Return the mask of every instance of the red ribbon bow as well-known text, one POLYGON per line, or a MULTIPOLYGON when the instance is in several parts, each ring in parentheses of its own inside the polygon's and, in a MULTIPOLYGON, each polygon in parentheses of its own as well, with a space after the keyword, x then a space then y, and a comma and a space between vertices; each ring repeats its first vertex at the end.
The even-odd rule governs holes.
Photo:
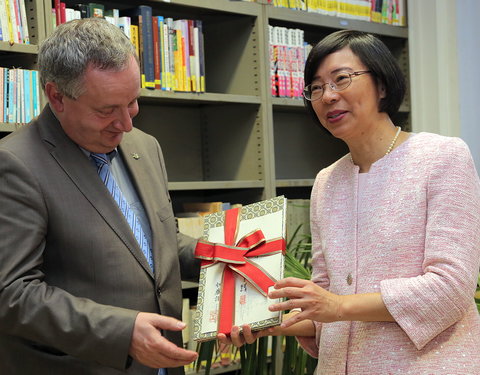
POLYGON ((246 279, 261 293, 266 297, 269 288, 275 284, 275 280, 264 270, 246 258, 250 257, 270 255, 285 251, 285 240, 282 238, 266 241, 264 236, 261 230, 256 230, 240 239, 236 245, 235 244, 239 220, 239 208, 225 210, 225 224, 224 228, 225 244, 211 242, 200 240, 197 244, 195 251, 196 258, 202 259, 201 267, 206 267, 216 263, 221 262, 227 264, 224 268, 220 304, 219 324, 218 333, 230 334, 234 322, 235 292, 235 284, 234 271, 246 279))

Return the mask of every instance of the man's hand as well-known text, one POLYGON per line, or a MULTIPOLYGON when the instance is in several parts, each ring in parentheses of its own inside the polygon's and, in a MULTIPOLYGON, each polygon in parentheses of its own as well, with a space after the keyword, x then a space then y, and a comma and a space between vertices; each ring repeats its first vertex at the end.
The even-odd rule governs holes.
POLYGON ((182 322, 173 318, 151 313, 146 313, 140 312, 136 317, 129 353, 132 358, 145 365, 154 368, 160 368, 179 367, 190 363, 196 359, 198 355, 196 352, 183 349, 170 342, 161 334, 160 329, 164 330, 179 331, 184 329, 186 325, 182 322))
POLYGON ((265 336, 273 336, 278 335, 276 327, 268 328, 254 332, 252 332, 250 325, 243 325, 241 328, 237 326, 233 326, 231 330, 231 334, 228 336, 222 333, 217 334, 217 338, 221 344, 228 345, 232 344, 237 347, 240 347, 246 344, 250 344, 254 342, 259 338, 265 336))

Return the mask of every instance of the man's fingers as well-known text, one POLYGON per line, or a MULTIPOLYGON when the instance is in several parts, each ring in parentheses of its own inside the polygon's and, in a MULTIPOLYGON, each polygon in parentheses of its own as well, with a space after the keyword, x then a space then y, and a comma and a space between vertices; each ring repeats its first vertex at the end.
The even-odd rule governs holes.
POLYGON ((189 363, 196 359, 197 355, 197 352, 178 347, 173 343, 169 341, 163 336, 158 340, 158 348, 157 352, 173 360, 184 361, 189 361, 186 363, 189 363))
POLYGON ((152 322, 151 320, 152 325, 159 329, 175 331, 183 330, 186 326, 187 325, 183 322, 174 318, 156 314, 152 317, 152 322))

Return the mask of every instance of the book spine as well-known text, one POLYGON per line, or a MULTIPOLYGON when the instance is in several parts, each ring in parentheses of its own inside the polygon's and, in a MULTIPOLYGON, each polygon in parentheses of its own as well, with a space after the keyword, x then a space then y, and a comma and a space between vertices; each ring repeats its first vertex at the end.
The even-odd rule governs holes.
POLYGON ((9 25, 7 14, 7 3, 2 1, 1 3, 0 1, 0 20, 2 27, 2 33, 3 35, 2 40, 4 41, 8 41, 10 40, 10 36, 9 25))
POLYGON ((131 27, 130 17, 124 16, 126 17, 119 17, 118 25, 119 27, 127 37, 131 40, 131 27))
POLYGON ((199 41, 199 37, 198 28, 194 26, 194 67, 195 65, 194 72, 194 84, 195 92, 200 92, 200 62, 199 41))
POLYGON ((5 0, 8 7, 8 19, 10 38, 11 43, 19 43, 18 36, 16 23, 15 14, 15 8, 14 1, 16 0, 5 0))
POLYGON ((16 107, 16 122, 19 123, 24 123, 24 90, 23 69, 18 68, 20 69, 17 69, 17 78, 16 107))
POLYGON ((137 56, 138 56, 140 60, 139 40, 138 25, 132 25, 131 23, 130 28, 130 39, 135 48, 137 56))
POLYGON ((20 7, 19 0, 10 0, 13 2, 14 6, 15 18, 14 17, 15 21, 17 35, 18 43, 23 43, 23 30, 21 20, 20 7))
POLYGON ((180 22, 182 33, 182 67, 184 87, 184 91, 189 92, 191 91, 191 79, 189 51, 190 49, 188 22, 188 20, 181 20, 180 22))
POLYGON ((161 69, 160 51, 159 36, 159 29, 158 18, 154 16, 152 19, 152 30, 153 50, 154 72, 154 89, 160 89, 161 87, 160 75, 161 69))
POLYGON ((159 45, 160 65, 160 88, 165 91, 167 83, 166 80, 166 73, 165 68, 166 70, 165 59, 165 49, 164 26, 164 20, 163 16, 157 16, 158 22, 158 41, 159 45))
POLYGON ((61 24, 65 23, 66 21, 66 3, 62 2, 60 4, 60 20, 61 24))
POLYGON ((169 75, 169 84, 170 90, 176 90, 176 83, 177 79, 175 75, 174 49, 175 35, 175 31, 173 27, 173 21, 172 17, 167 19, 168 41, 168 52, 169 70, 170 74, 169 75))
POLYGON ((162 89, 170 91, 172 90, 171 80, 170 59, 170 45, 169 38, 170 40, 168 24, 168 19, 164 19, 163 28, 163 54, 165 67, 164 68, 164 73, 165 79, 164 77, 162 89))
POLYGON ((4 102, 5 98, 4 81, 4 70, 7 68, 0 67, 0 122, 4 122, 3 117, 4 119, 4 102))
POLYGON ((30 44, 29 31, 29 30, 26 11, 25 0, 20 0, 20 11, 21 19, 23 34, 23 43, 26 44, 30 44))
POLYGON ((10 69, 9 80, 9 100, 8 117, 8 121, 6 122, 13 123, 14 123, 16 119, 15 119, 16 97, 16 69, 10 69))
POLYGON ((24 70, 23 75, 24 73, 24 115, 25 113, 24 122, 28 124, 31 120, 31 114, 30 110, 31 104, 31 84, 30 80, 31 72, 30 70, 24 70))
POLYGON ((200 64, 200 92, 206 92, 206 86, 205 79, 206 81, 205 72, 205 64, 204 43, 203 24, 201 20, 195 20, 195 24, 198 30, 199 38, 199 50, 200 58, 199 56, 200 64))
POLYGON ((154 67, 153 54, 153 44, 152 21, 152 7, 142 5, 138 7, 141 8, 142 22, 142 35, 143 55, 144 59, 145 81, 145 87, 148 89, 154 89, 155 87, 154 67))
POLYGON ((3 91, 4 95, 3 106, 3 115, 1 119, 2 122, 8 122, 8 118, 9 98, 9 73, 10 73, 8 68, 4 68, 4 76, 3 91))
POLYGON ((33 116, 35 117, 39 115, 40 113, 40 106, 39 101, 40 95, 38 75, 38 71, 34 70, 32 72, 32 90, 33 96, 32 100, 33 104, 33 116))
POLYGON ((196 82, 195 61, 195 45, 194 24, 193 20, 187 20, 188 40, 188 55, 187 55, 189 70, 189 87, 191 91, 196 92, 197 90, 196 82))

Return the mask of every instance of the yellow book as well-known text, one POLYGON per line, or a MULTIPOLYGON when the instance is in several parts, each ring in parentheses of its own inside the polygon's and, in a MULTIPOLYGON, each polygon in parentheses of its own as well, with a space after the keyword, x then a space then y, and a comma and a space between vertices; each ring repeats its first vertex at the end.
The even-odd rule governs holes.
POLYGON ((130 25, 130 37, 131 41, 135 47, 135 49, 138 57, 139 55, 139 45, 138 26, 136 25, 130 25))
POLYGON ((15 41, 14 36, 14 30, 11 17, 10 1, 15 1, 13 0, 5 0, 4 3, 5 11, 8 24, 8 39, 10 44, 13 45, 15 41))

